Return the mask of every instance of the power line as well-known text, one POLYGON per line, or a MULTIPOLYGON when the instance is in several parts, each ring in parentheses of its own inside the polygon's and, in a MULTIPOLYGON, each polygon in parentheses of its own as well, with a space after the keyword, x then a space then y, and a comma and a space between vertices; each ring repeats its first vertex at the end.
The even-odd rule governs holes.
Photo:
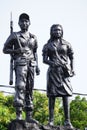
POLYGON ((8 86, 4 85, 0 85, 0 87, 4 87, 15 88, 15 86, 6 85, 8 86))
POLYGON ((0 91, 0 92, 10 94, 14 95, 13 94, 15 93, 3 91, 0 91))
MULTIPOLYGON (((86 92, 85 94, 83 93, 79 93, 73 92, 73 95, 76 95, 87 96, 86 92)), ((0 85, 0 87, 4 87, 8 88, 6 87, 11 88, 15 88, 15 86, 6 85, 8 86, 4 85, 0 85)), ((37 88, 33 89, 33 90, 46 92, 46 90, 44 89, 35 89, 37 88)), ((15 93, 3 91, 0 91, 1 92, 10 94, 14 94, 15 93)))

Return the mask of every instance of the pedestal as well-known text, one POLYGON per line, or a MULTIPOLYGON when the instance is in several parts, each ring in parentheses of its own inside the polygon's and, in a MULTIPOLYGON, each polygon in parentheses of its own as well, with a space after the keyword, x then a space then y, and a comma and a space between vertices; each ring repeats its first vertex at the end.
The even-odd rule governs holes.
POLYGON ((68 127, 60 126, 52 126, 46 125, 48 126, 41 126, 43 127, 42 130, 79 130, 81 129, 72 128, 72 129, 68 127))
POLYGON ((39 125, 35 123, 30 123, 23 120, 14 120, 9 124, 8 129, 9 130, 40 130, 39 125))
POLYGON ((43 125, 42 125, 30 122, 27 122, 23 120, 13 120, 10 124, 9 122, 8 130, 80 130, 75 128, 72 129, 68 127, 60 126, 53 126, 45 125, 47 126, 43 125))

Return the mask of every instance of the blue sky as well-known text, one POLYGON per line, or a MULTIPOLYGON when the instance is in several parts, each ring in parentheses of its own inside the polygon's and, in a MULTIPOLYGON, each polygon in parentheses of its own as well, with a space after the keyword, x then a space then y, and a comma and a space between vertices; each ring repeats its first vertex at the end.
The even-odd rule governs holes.
MULTIPOLYGON (((41 72, 40 76, 35 76, 35 88, 46 89, 46 74, 48 66, 42 63, 42 49, 44 44, 46 43, 50 36, 50 28, 52 24, 56 24, 57 23, 62 25, 64 30, 64 39, 70 42, 72 45, 74 52, 74 62, 76 77, 75 75, 72 79, 71 77, 71 82, 73 89, 74 92, 83 93, 87 93, 87 80, 86 76, 87 70, 87 57, 86 59, 87 53, 86 55, 87 49, 87 1, 85 0, 35 0, 16 0, 14 1, 10 0, 6 1, 4 0, 1 2, 0 13, 0 33, 0 80, 0 84, 3 85, 9 85, 9 62, 10 58, 9 55, 6 55, 2 53, 2 49, 5 42, 10 33, 10 14, 12 11, 13 23, 14 31, 19 31, 20 29, 18 25, 18 18, 20 14, 24 12, 30 15, 31 25, 29 29, 31 33, 35 34, 37 36, 38 42, 39 47, 38 48, 39 65, 41 72)), ((6 90, 9 91, 15 91, 11 89, 11 90, 7 88, 6 90)), ((0 88, 1 91, 4 88, 0 88)))

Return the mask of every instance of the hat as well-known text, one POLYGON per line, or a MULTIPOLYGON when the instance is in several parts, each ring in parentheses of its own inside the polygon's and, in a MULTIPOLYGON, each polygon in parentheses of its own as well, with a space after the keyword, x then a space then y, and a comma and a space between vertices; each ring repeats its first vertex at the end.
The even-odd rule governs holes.
POLYGON ((25 13, 22 13, 19 17, 19 21, 23 19, 31 20, 29 18, 29 15, 25 13))

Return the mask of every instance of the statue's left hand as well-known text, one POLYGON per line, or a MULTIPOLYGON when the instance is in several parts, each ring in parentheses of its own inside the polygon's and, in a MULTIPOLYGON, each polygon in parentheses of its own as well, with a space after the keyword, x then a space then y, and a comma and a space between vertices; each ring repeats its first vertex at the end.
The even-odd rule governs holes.
POLYGON ((36 75, 39 75, 40 74, 40 70, 38 66, 36 66, 36 75))

